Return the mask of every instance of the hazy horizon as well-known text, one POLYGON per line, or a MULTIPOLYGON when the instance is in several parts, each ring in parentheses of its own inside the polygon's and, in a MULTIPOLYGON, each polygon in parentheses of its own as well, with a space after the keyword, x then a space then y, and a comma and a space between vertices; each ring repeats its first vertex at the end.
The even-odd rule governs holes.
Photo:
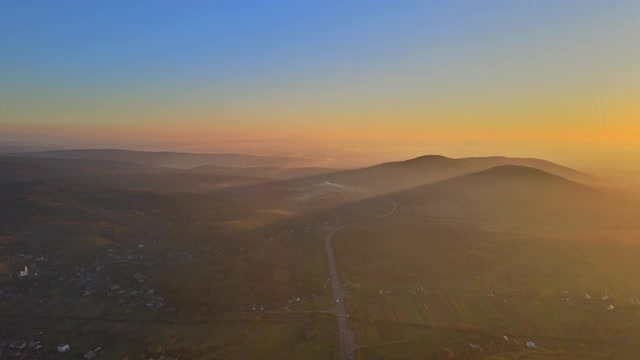
POLYGON ((383 142, 328 144, 323 148, 316 148, 305 145, 296 144, 280 139, 229 140, 203 147, 197 147, 181 144, 135 144, 104 142, 84 142, 62 141, 54 137, 5 135, 0 133, 0 146, 4 144, 14 144, 9 152, 26 152, 60 150, 112 149, 157 152, 178 152, 208 154, 237 154, 267 156, 278 156, 308 159, 308 166, 342 169, 365 167, 387 162, 403 161, 426 155, 438 155, 453 158, 488 157, 530 158, 545 160, 599 177, 606 184, 636 188, 640 183, 640 165, 634 166, 634 153, 623 153, 605 156, 590 148, 591 153, 601 161, 585 161, 571 152, 560 154, 536 149, 529 151, 515 151, 501 146, 488 146, 481 142, 470 144, 452 143, 448 144, 428 143, 420 143, 398 148, 383 142), (287 144, 276 148, 273 144, 287 144), (628 160, 632 165, 625 165, 628 160))
POLYGON ((207 0, 3 0, 0 5, 0 359, 253 360, 638 360, 640 349, 640 0, 207 0))
POLYGON ((44 142, 76 148, 121 148, 158 151, 223 152, 300 156, 326 160, 327 166, 350 167, 437 153, 455 157, 497 155, 542 158, 587 171, 618 173, 640 171, 640 102, 636 101, 640 90, 640 4, 635 1, 511 1, 409 2, 398 4, 376 1, 364 3, 335 1, 312 5, 283 1, 248 6, 232 2, 173 4, 169 2, 113 2, 89 5, 78 2, 6 3, 0 6, 0 45, 5 55, 0 60, 0 132, 8 139, 44 142))

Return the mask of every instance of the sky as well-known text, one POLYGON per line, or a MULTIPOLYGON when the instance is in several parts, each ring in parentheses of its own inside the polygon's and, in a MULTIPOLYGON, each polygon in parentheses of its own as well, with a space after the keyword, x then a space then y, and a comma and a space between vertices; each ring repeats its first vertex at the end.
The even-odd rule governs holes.
POLYGON ((328 165, 347 166, 435 153, 456 157, 486 155, 541 157, 583 169, 640 167, 640 0, 484 0, 382 1, 378 0, 166 1, 1 0, 0 5, 0 139, 41 141, 73 147, 114 147, 138 149, 295 155, 325 160, 328 165))

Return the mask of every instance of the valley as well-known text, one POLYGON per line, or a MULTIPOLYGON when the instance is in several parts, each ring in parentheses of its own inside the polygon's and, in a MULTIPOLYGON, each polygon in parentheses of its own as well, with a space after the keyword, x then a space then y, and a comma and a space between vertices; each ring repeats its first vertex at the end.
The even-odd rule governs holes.
POLYGON ((215 359, 298 359, 445 359, 453 353, 456 359, 631 359, 640 346, 640 293, 634 267, 640 251, 633 196, 624 198, 560 176, 568 173, 585 180, 590 177, 545 162, 505 159, 452 159, 432 156, 356 170, 233 167, 227 163, 189 168, 157 165, 156 161, 134 163, 87 154, 78 159, 24 155, 0 157, 3 176, 0 185, 0 249, 0 352, 10 359, 22 354, 38 359, 79 357, 100 346, 103 358, 148 357, 215 359), (55 348, 68 343, 71 349, 60 356, 55 348), (559 174, 534 167, 541 164, 559 174))

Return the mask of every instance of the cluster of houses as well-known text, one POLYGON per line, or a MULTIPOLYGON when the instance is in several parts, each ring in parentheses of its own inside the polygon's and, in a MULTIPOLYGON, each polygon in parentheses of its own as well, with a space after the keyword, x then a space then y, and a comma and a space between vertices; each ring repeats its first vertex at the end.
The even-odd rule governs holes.
POLYGON ((287 299, 287 304, 291 304, 298 303, 302 301, 302 299, 303 298, 299 297, 292 296, 291 298, 287 299))
MULTIPOLYGON (((30 359, 34 358, 41 359, 54 359, 59 358, 56 354, 67 353, 71 351, 71 346, 67 343, 60 344, 55 347, 46 347, 38 337, 32 337, 30 338, 24 338, 16 340, 0 339, 0 359, 30 359)), ((88 351, 84 353, 84 359, 93 359, 97 356, 103 353, 103 348, 99 346, 94 349, 88 351)), ((38 332, 38 336, 42 334, 38 332)))
POLYGON ((331 226, 332 222, 328 221, 322 221, 324 222, 315 223, 310 225, 306 225, 303 229, 303 232, 308 233, 325 234, 327 230, 328 231, 331 230, 331 226))
MULTIPOLYGON (((164 299, 156 293, 156 290, 144 285, 146 278, 145 271, 153 269, 160 261, 148 259, 141 253, 142 245, 135 248, 123 251, 119 251, 113 248, 108 249, 89 266, 76 268, 71 271, 60 267, 61 262, 46 265, 48 283, 66 284, 78 288, 78 294, 85 297, 102 294, 108 297, 115 297, 129 304, 133 303, 148 307, 161 308, 164 304, 164 299), (105 270, 115 265, 122 268, 131 268, 139 270, 134 272, 129 285, 130 289, 114 291, 109 284, 111 273, 105 270), (139 301, 128 301, 133 297, 137 297, 139 301)), ((39 279, 38 270, 43 262, 49 261, 46 257, 36 257, 30 254, 11 254, 7 261, 14 266, 20 264, 18 270, 14 272, 10 271, 0 272, 0 304, 12 302, 25 291, 30 292, 37 283, 31 280, 39 279)))
POLYGON ((39 353, 43 348, 41 341, 35 337, 31 338, 26 338, 15 340, 4 339, 0 339, 0 358, 19 358, 39 353))
POLYGON ((22 254, 8 254, 4 257, 0 258, 0 262, 11 264, 13 266, 18 266, 20 267, 18 271, 0 271, 0 285, 10 283, 17 279, 22 279, 30 277, 37 277, 37 263, 47 261, 46 257, 34 257, 33 255, 21 253, 22 254))
POLYGON ((293 229, 287 229, 270 238, 267 242, 270 242, 274 240, 278 241, 282 241, 286 243, 287 244, 293 244, 293 243, 295 239, 295 230, 293 229))
MULTIPOLYGON (((615 306, 612 300, 607 293, 599 295, 600 301, 597 300, 598 296, 594 297, 588 293, 585 293, 581 295, 573 295, 569 290, 564 290, 560 292, 560 297, 563 302, 571 306, 572 306, 577 302, 583 302, 596 304, 599 303, 604 304, 605 309, 611 311, 615 310, 615 306)), ((629 297, 629 302, 634 305, 640 305, 640 299, 633 297, 629 297)), ((495 297, 495 294, 491 291, 486 293, 486 297, 495 297)), ((505 302, 506 302, 506 299, 501 299, 505 302)))
POLYGON ((103 257, 96 260, 95 267, 102 267, 115 264, 118 264, 122 266, 134 266, 147 268, 151 268, 158 264, 158 259, 153 260, 145 256, 143 252, 144 246, 137 245, 139 246, 131 249, 120 251, 114 248, 110 248, 105 251, 103 257))
POLYGON ((4 257, 0 259, 0 261, 10 264, 14 269, 17 268, 17 270, 0 272, 0 305, 14 301, 17 297, 26 292, 30 293, 37 284, 37 281, 30 281, 40 279, 38 272, 41 263, 48 260, 44 257, 36 257, 32 255, 20 253, 22 254, 8 254, 4 257))
POLYGON ((373 295, 374 294, 376 294, 384 296, 389 295, 393 292, 393 289, 391 288, 384 288, 386 289, 382 289, 372 290, 373 295))
MULTIPOLYGON (((240 311, 251 311, 256 312, 265 311, 269 309, 268 305, 254 304, 248 305, 241 305, 239 308, 240 311)), ((309 300, 302 297, 293 296, 286 300, 287 307, 286 305, 287 310, 288 309, 288 305, 299 304, 309 300)), ((313 298, 318 297, 314 293, 313 298)), ((279 306, 275 304, 276 308, 279 306)))
POLYGON ((88 359, 93 359, 97 356, 102 354, 103 350, 102 347, 99 346, 92 350, 90 350, 84 353, 84 359, 90 360, 88 359))
POLYGON ((157 294, 155 289, 151 288, 147 288, 142 290, 128 290, 120 288, 120 286, 116 284, 111 284, 109 288, 117 297, 117 305, 125 306, 124 305, 133 307, 134 306, 144 307, 156 309, 162 309, 165 305, 165 300, 161 295, 157 294))
POLYGON ((427 290, 422 286, 412 286, 414 287, 409 287, 408 290, 411 295, 425 295, 427 294, 427 290))
MULTIPOLYGON (((599 303, 588 293, 586 293, 581 296, 571 296, 569 291, 563 290, 561 293, 563 302, 573 306, 576 300, 581 300, 588 303, 599 303)), ((605 293, 600 295, 600 303, 604 304, 605 309, 609 311, 615 310, 615 306, 612 300, 609 295, 605 293)), ((632 304, 636 305, 640 305, 640 300, 630 296, 629 300, 632 304)))
POLYGON ((97 295, 106 295, 106 297, 115 299, 116 305, 125 306, 143 307, 157 309, 165 307, 165 299, 152 287, 146 284, 147 276, 144 272, 153 268, 158 264, 158 260, 145 259, 144 254, 138 254, 144 246, 140 245, 135 249, 121 251, 111 248, 106 250, 101 258, 96 259, 93 265, 87 268, 79 268, 75 270, 77 276, 70 280, 81 287, 81 295, 85 297, 97 295), (139 269, 132 274, 131 279, 122 279, 120 284, 113 282, 107 269, 115 265, 126 268, 139 269))
MULTIPOLYGON (((469 351, 473 352, 482 351, 496 351, 515 350, 525 348, 529 350, 539 350, 538 346, 535 342, 530 340, 524 341, 522 343, 505 335, 503 335, 499 338, 492 337, 488 338, 478 335, 470 335, 472 342, 468 342, 469 351)), ((476 358, 475 356, 471 356, 471 358, 476 358)))

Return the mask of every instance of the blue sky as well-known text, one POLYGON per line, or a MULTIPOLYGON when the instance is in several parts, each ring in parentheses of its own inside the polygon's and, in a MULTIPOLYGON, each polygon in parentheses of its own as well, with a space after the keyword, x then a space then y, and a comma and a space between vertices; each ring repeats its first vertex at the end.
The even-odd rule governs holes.
POLYGON ((622 0, 354 1, 51 1, 7 0, 0 3, 0 120, 12 131, 68 132, 80 125, 90 130, 110 126, 111 132, 130 131, 131 126, 182 124, 199 132, 209 128, 223 138, 224 131, 252 138, 265 131, 272 136, 302 136, 318 130, 317 123, 327 123, 339 133, 351 133, 366 126, 373 134, 413 134, 464 139, 467 133, 487 133, 494 128, 504 132, 489 141, 534 135, 542 139, 554 138, 579 127, 585 139, 595 133, 634 133, 639 126, 633 123, 640 111, 632 104, 640 82, 640 1, 622 0))
POLYGON ((348 72, 362 68, 387 71, 406 61, 405 56, 415 56, 424 61, 436 61, 473 53, 473 46, 483 42, 498 53, 521 49, 520 43, 538 39, 551 42, 565 31, 572 31, 572 21, 579 28, 590 22, 597 31, 606 32, 611 22, 638 15, 630 12, 639 8, 628 1, 540 1, 159 1, 4 1, 0 7, 0 45, 5 55, 1 59, 3 77, 16 78, 20 82, 46 80, 57 86, 125 85, 138 81, 161 85, 195 81, 203 79, 243 84, 302 75, 310 76, 332 70, 348 72))

